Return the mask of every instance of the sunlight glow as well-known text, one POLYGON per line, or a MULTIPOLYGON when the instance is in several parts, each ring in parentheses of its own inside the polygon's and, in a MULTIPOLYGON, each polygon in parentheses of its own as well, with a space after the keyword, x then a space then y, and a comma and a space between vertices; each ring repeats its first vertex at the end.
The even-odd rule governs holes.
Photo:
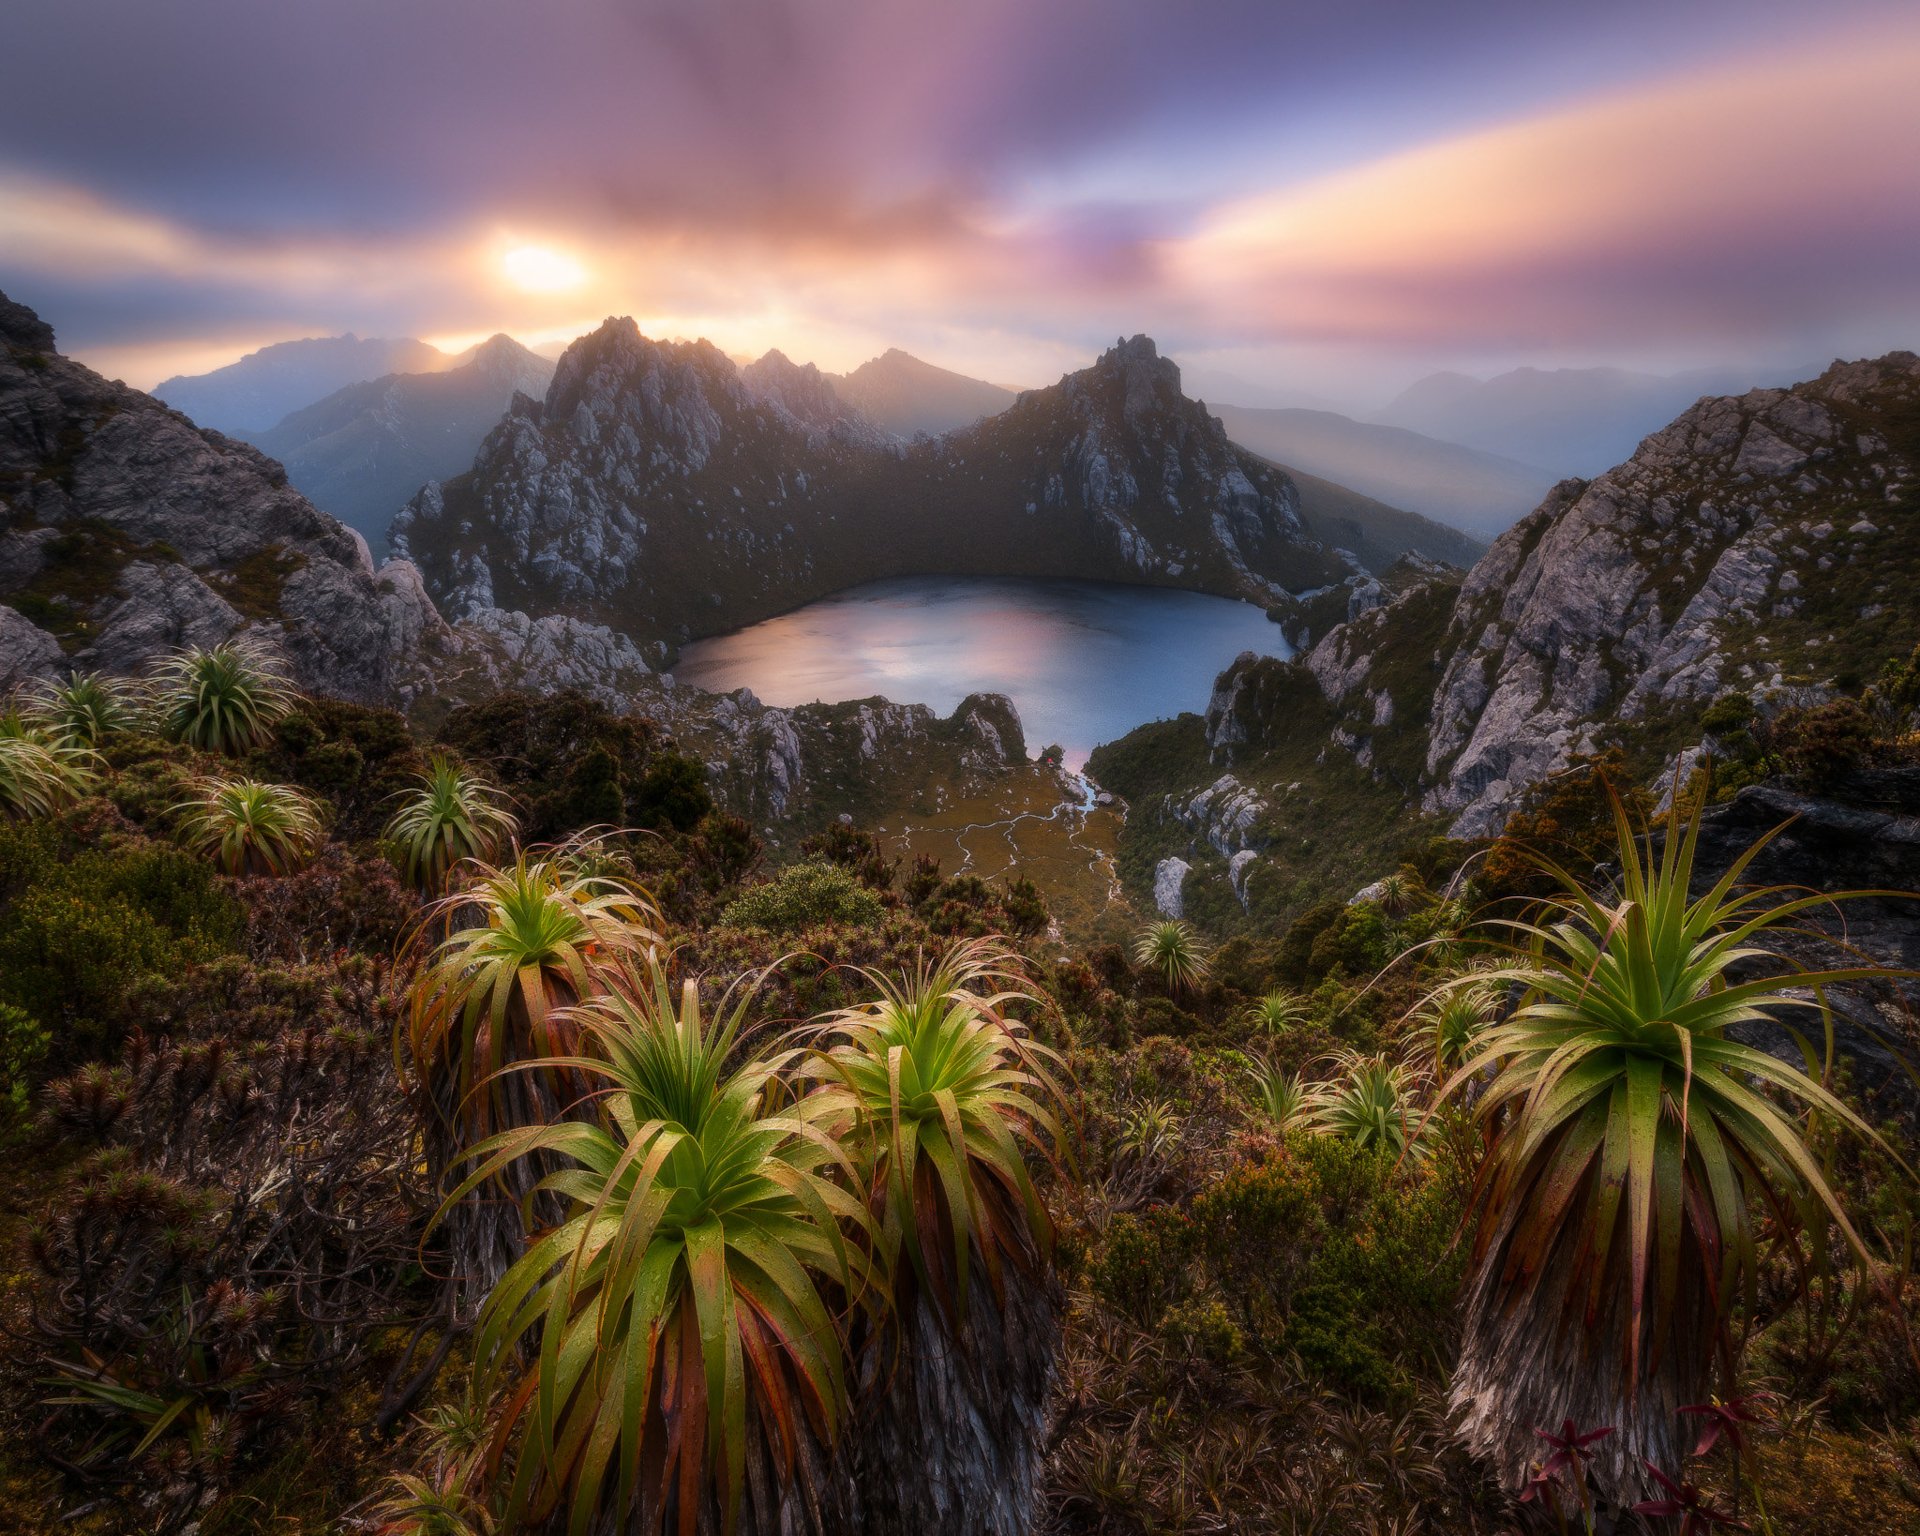
POLYGON ((529 293, 557 293, 577 289, 587 280, 586 268, 572 256, 548 246, 521 245, 506 249, 501 258, 501 268, 508 280, 522 291, 529 293))

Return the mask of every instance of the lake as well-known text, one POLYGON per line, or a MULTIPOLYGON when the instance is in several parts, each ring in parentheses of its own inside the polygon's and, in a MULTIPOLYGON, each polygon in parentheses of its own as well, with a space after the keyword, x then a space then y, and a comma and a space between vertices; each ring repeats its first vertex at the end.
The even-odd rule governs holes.
POLYGON ((747 628, 687 645, 673 669, 675 680, 716 692, 748 687, 764 702, 779 707, 871 697, 928 705, 945 715, 971 692, 994 691, 1010 695, 1021 715, 1030 752, 1058 742, 1076 770, 1094 747, 1146 722, 1204 709, 1215 677, 1241 650, 1282 657, 1291 653, 1278 628, 1251 604, 1191 592, 1088 581, 916 576, 863 585, 747 628))

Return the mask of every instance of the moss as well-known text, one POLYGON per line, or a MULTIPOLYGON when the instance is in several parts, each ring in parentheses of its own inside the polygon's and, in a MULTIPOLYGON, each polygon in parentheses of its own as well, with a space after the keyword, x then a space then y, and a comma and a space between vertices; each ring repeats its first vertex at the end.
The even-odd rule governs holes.
POLYGON ((211 569, 202 572, 212 587, 237 611, 252 618, 276 621, 282 617, 282 598, 286 581, 308 565, 308 559, 304 552, 289 550, 282 544, 276 543, 265 546, 224 569, 211 569))

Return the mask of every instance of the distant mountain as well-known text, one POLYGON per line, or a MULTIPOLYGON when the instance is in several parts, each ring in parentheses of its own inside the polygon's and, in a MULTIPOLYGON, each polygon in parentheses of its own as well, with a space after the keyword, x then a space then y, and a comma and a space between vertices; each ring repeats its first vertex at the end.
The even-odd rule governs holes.
POLYGON ((868 580, 919 573, 1082 577, 1181 587, 1272 603, 1288 590, 1321 586, 1347 570, 1301 521, 1298 493, 1287 476, 1227 440, 1216 421, 1181 393, 1179 370, 1143 335, 1117 344, 1092 365, 974 425, 910 443, 879 434, 862 416, 819 416, 810 372, 772 354, 744 372, 712 345, 655 343, 628 319, 611 319, 565 353, 542 404, 521 398, 481 446, 470 473, 423 490, 392 525, 394 549, 420 561, 431 589, 454 615, 495 607, 602 622, 654 647, 731 629, 868 580))
POLYGON ((1473 565, 1488 546, 1456 528, 1386 504, 1343 486, 1284 464, 1275 465, 1291 478, 1298 491, 1302 518, 1315 536, 1330 546, 1351 552, 1371 571, 1384 572, 1409 551, 1464 569, 1473 565))
POLYGON ((377 550, 384 544, 386 527, 400 507, 427 482, 453 476, 469 465, 481 441, 504 414, 516 391, 542 396, 556 366, 504 335, 498 335, 457 356, 443 372, 401 373, 349 385, 293 413, 265 432, 238 434, 286 466, 289 480, 318 506, 360 531, 377 550))
POLYGON ((415 339, 371 339, 350 335, 296 340, 272 344, 207 374, 169 378, 157 386, 152 393, 202 426, 232 434, 265 432, 290 413, 317 402, 344 386, 397 373, 431 373, 450 367, 454 360, 431 345, 415 339))
POLYGON ((1340 409, 1336 402, 1308 391, 1260 384, 1230 371, 1184 365, 1182 369, 1186 388, 1193 397, 1211 405, 1221 401, 1231 401, 1243 406, 1265 409, 1302 409, 1331 411, 1340 409))
POLYGON ((1521 368, 1484 380, 1453 372, 1436 373, 1413 384, 1377 415, 1376 420, 1550 469, 1558 474, 1591 477, 1630 457, 1639 442, 1704 396, 1736 395, 1750 388, 1787 383, 1817 373, 1818 369, 1715 369, 1663 376, 1606 368, 1544 370, 1521 368))
POLYGON ((1482 540, 1494 537, 1539 503, 1557 477, 1543 470, 1401 428, 1361 422, 1333 412, 1210 404, 1235 442, 1275 462, 1461 530, 1482 540))
POLYGON ((846 375, 826 375, 838 395, 878 427, 909 439, 918 433, 937 435, 999 413, 1013 405, 1017 392, 929 364, 898 349, 890 349, 846 375))

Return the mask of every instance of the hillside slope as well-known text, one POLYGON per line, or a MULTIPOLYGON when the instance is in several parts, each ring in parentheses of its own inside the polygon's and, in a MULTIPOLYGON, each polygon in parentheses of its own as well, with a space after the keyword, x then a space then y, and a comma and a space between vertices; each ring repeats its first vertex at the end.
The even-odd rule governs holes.
POLYGON ((461 355, 455 366, 437 372, 400 373, 349 385, 289 415, 264 432, 240 434, 286 467, 289 480, 317 505, 358 530, 377 549, 384 545, 387 526, 398 509, 428 481, 450 477, 469 465, 482 439, 504 414, 515 392, 543 394, 555 366, 504 335, 498 335, 461 355))
POLYGON ((131 673, 171 647, 211 644, 244 629, 280 650, 303 685, 360 701, 388 701, 401 691, 422 651, 446 629, 411 566, 393 563, 376 570, 364 541, 290 488, 281 466, 250 447, 200 427, 146 394, 104 378, 57 353, 53 331, 30 310, 0 297, 0 686, 71 665, 131 673))
POLYGON ((657 344, 624 319, 611 320, 567 349, 543 403, 522 397, 483 445, 469 474, 423 490, 393 524, 394 549, 415 557, 450 615, 492 606, 571 615, 612 626, 658 649, 745 624, 864 581, 926 572, 1102 578, 1211 591, 1263 602, 1343 575, 1344 567, 1301 523, 1296 490, 1285 476, 1227 441, 1217 422, 1180 392, 1178 369, 1141 336, 1113 347, 1095 364, 969 428, 908 444, 879 437, 863 417, 796 414, 797 369, 782 358, 777 391, 754 368, 745 374, 710 344, 657 344))
POLYGON ((1464 576, 1422 571, 1377 591, 1357 577, 1345 583, 1346 621, 1326 630, 1321 615, 1341 589, 1301 606, 1298 622, 1318 639, 1292 663, 1243 656, 1217 681, 1206 715, 1144 728, 1093 755, 1093 776, 1136 802, 1121 860, 1137 892, 1163 885, 1224 921, 1244 908, 1276 915, 1333 893, 1352 868, 1322 859, 1327 849, 1381 853, 1422 825, 1468 839, 1497 833, 1530 790, 1583 754, 1618 746, 1645 783, 1664 785, 1691 766, 1708 706, 1732 694, 1771 710, 1852 691, 1920 643, 1920 610, 1906 596, 1920 561, 1920 358, 1908 352, 1835 366, 1802 385, 1702 401, 1644 442, 1633 458, 1591 481, 1566 481, 1464 576))
POLYGON ((1555 476, 1537 468, 1398 427, 1359 422, 1334 412, 1290 409, 1266 410, 1216 404, 1214 408, 1234 441, 1273 460, 1455 528, 1484 541, 1498 534, 1539 503, 1555 476))

